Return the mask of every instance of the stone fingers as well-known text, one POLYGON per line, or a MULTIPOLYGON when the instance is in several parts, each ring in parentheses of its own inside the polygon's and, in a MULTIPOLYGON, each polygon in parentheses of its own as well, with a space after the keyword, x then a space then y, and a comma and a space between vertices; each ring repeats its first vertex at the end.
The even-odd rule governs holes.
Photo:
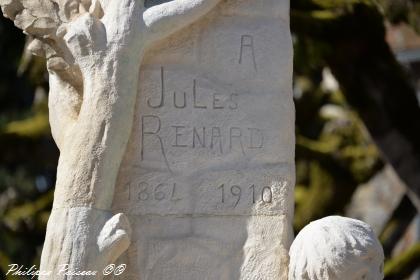
POLYGON ((118 46, 131 48, 133 43, 140 43, 140 39, 138 35, 141 33, 141 10, 137 0, 109 0, 105 2, 107 6, 103 6, 104 12, 104 16, 102 20, 106 28, 108 40, 109 44, 118 46))
POLYGON ((23 10, 23 6, 22 5, 19 1, 13 0, 0 0, 0 5, 3 13, 5 17, 10 18, 8 19, 14 20, 17 14, 23 10))
POLYGON ((128 249, 130 243, 131 235, 131 229, 128 218, 124 214, 120 213, 115 215, 110 219, 106 222, 99 235, 97 244, 101 253, 109 257, 108 262, 113 263, 122 253, 128 249))
POLYGON ((50 274, 39 278, 43 280, 103 279, 102 271, 107 265, 111 264, 127 250, 130 240, 131 230, 128 219, 125 215, 121 214, 113 215, 110 211, 88 208, 90 207, 73 207, 71 208, 56 208, 52 210, 48 226, 45 245, 43 251, 40 270, 50 272, 50 274), (86 274, 82 275, 77 272, 98 272, 92 275, 86 274), (76 272, 75 274, 66 274, 65 271, 76 272))
POLYGON ((106 42, 106 34, 105 29, 100 20, 90 13, 85 13, 66 26, 64 31, 60 31, 61 35, 69 48, 74 58, 76 65, 78 63, 83 73, 83 68, 90 66, 87 64, 98 62, 94 60, 101 52, 105 50, 106 42))
POLYGON ((0 3, 1 8, 4 15, 14 21, 15 25, 27 33, 40 38, 44 38, 52 36, 55 32, 60 22, 52 1, 48 0, 1 0, 0 3))
POLYGON ((89 11, 89 13, 98 18, 102 18, 104 16, 104 12, 100 1, 98 0, 94 0, 91 5, 89 11))

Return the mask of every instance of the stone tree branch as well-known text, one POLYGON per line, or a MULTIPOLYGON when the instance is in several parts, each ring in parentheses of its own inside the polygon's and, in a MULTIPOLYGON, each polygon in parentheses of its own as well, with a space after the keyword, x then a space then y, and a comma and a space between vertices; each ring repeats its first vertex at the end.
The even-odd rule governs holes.
POLYGON ((131 229, 127 218, 122 214, 112 215, 111 209, 116 179, 132 128, 135 102, 137 94, 139 70, 145 49, 155 41, 198 19, 217 4, 219 0, 179 0, 147 9, 136 0, 53 1, 49 0, 0 0, 3 13, 14 21, 15 25, 34 37, 30 48, 35 54, 46 56, 50 80, 50 118, 53 135, 60 149, 54 205, 49 222, 41 262, 41 270, 52 271, 52 275, 44 276, 39 279, 101 279, 101 273, 95 276, 68 276, 63 271, 63 264, 71 271, 100 271, 108 264, 116 260, 129 246, 131 229))
POLYGON ((165 37, 178 30, 194 22, 206 14, 218 4, 221 0, 192 0, 186 1, 179 0, 175 1, 171 1, 160 5, 157 5, 147 9, 143 14, 143 19, 148 31, 153 37, 157 39, 165 37))
MULTIPOLYGON (((99 271, 95 278, 100 280, 102 269, 121 255, 129 247, 131 231, 128 220, 123 214, 113 215, 110 210, 114 193, 114 187, 119 168, 131 130, 137 86, 137 80, 141 57, 141 42, 142 32, 139 16, 141 11, 134 1, 112 1, 104 10, 104 16, 100 19, 95 12, 96 7, 89 13, 85 13, 58 29, 56 41, 65 43, 73 60, 65 59, 64 73, 54 68, 50 68, 53 78, 53 86, 58 86, 55 96, 59 96, 63 87, 65 94, 80 97, 73 109, 73 114, 78 113, 76 118, 57 123, 61 126, 60 148, 61 152, 58 169, 54 206, 48 225, 47 234, 41 261, 41 269, 53 272, 52 279, 92 279, 92 276, 81 277, 77 275, 68 277, 62 269, 65 264, 70 271, 99 271), (76 68, 81 78, 79 89, 75 81, 67 80, 71 68, 76 68)), ((61 107, 66 106, 66 100, 61 100, 61 107)))

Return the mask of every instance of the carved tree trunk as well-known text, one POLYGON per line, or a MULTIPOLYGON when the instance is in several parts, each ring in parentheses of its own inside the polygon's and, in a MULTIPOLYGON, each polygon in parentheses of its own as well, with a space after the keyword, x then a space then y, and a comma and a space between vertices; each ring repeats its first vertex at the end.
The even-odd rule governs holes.
MULTIPOLYGON (((80 70, 82 81, 82 91, 76 93, 82 100, 76 119, 57 124, 65 125, 65 131, 57 130, 61 154, 59 160, 54 205, 48 224, 46 239, 41 261, 41 271, 51 271, 52 275, 39 278, 42 279, 99 279, 103 277, 102 270, 109 264, 115 261, 129 246, 131 232, 128 220, 123 214, 113 215, 110 210, 114 194, 114 187, 119 168, 131 130, 134 113, 135 98, 137 93, 137 80, 143 51, 137 36, 140 34, 139 10, 133 1, 121 1, 113 4, 113 14, 104 16, 103 21, 88 13, 81 16, 69 24, 61 34, 80 70), (88 275, 82 276, 77 272, 92 271, 96 276, 88 275)), ((60 119, 54 113, 61 114, 60 109, 51 112, 52 119, 60 119)), ((52 96, 62 94, 55 91, 63 88, 53 88, 52 96)), ((51 74, 55 76, 54 70, 50 70, 51 74)))
POLYGON ((105 266, 115 261, 129 246, 131 230, 128 219, 122 214, 112 215, 111 210, 117 176, 132 128, 139 72, 145 48, 150 44, 172 33, 204 15, 217 4, 220 0, 203 0, 175 1, 145 9, 143 1, 129 0, 83 0, 67 1, 45 0, 0 0, 0 5, 5 16, 13 20, 15 25, 35 38, 29 47, 34 54, 46 56, 50 79, 50 117, 53 136, 60 150, 54 205, 48 224, 46 238, 41 260, 41 271, 50 271, 48 275, 42 275, 39 279, 102 279, 105 266), (85 271, 88 275, 79 275, 85 271))

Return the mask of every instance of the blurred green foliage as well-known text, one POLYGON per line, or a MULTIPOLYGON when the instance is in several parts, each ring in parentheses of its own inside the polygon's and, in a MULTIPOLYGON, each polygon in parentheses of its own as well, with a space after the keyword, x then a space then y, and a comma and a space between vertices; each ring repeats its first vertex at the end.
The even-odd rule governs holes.
POLYGON ((398 257, 386 263, 384 270, 387 276, 387 280, 397 280, 407 278, 412 274, 412 267, 418 267, 420 263, 420 243, 418 243, 407 251, 403 253, 398 257))
MULTIPOLYGON (((321 88, 319 82, 315 85, 307 86, 300 97, 295 99, 297 115, 296 126, 297 131, 296 146, 296 157, 297 171, 296 192, 295 229, 299 230, 311 221, 332 214, 343 214, 345 208, 357 187, 371 178, 383 165, 377 149, 368 136, 361 121, 346 103, 340 91, 329 92, 321 88)), ((295 82, 298 86, 300 78, 296 72, 295 82)), ((319 63, 320 76, 325 65, 319 63)), ((294 66, 299 69, 299 63, 294 66)))
MULTIPOLYGON (((345 97, 338 88, 329 89, 322 86, 325 75, 325 69, 329 67, 328 62, 328 54, 335 51, 332 43, 321 36, 325 31, 310 30, 311 35, 314 31, 317 36, 311 37, 301 30, 310 20, 312 28, 324 29, 325 22, 334 22, 351 11, 355 4, 371 5, 370 1, 327 1, 316 0, 312 1, 292 1, 292 28, 294 32, 295 68, 295 85, 299 91, 299 96, 295 99, 297 116, 296 124, 297 136, 296 155, 297 169, 295 229, 299 230, 310 221, 332 214, 342 214, 357 186, 369 180, 383 165, 375 145, 371 140, 362 122, 347 102, 345 97)), ((332 29, 337 27, 328 25, 332 29)))
MULTIPOLYGON (((412 193, 419 195, 418 180, 420 129, 416 120, 420 119, 420 113, 414 87, 405 71, 397 62, 385 39, 385 21, 389 20, 394 23, 406 22, 418 30, 418 0, 384 0, 379 2, 371 0, 291 0, 292 11, 291 23, 295 41, 295 83, 300 90, 296 103, 297 111, 297 174, 295 228, 298 231, 310 221, 331 214, 342 214, 358 185, 370 179, 384 165, 380 155, 385 155, 412 193), (323 73, 328 67, 340 83, 340 88, 327 93, 321 84, 323 73), (384 135, 395 135, 393 141, 383 142, 384 135), (395 152, 397 146, 401 154, 405 150, 411 150, 402 157, 395 152), (371 139, 380 144, 380 153, 371 139), (402 7, 396 11, 395 5, 402 7), (406 148, 400 145, 405 142, 406 148)), ((416 211, 409 199, 402 199, 409 206, 397 207, 398 214, 390 213, 390 222, 395 226, 387 226, 387 234, 382 234, 388 250, 392 250, 395 245, 395 236, 400 238, 410 221, 405 221, 403 216, 414 217, 416 211), (407 209, 411 212, 398 213, 407 209)), ((400 279, 412 273, 418 264, 416 254, 402 255, 403 261, 387 260, 387 267, 394 267, 387 270, 386 279, 400 279), (391 263, 404 263, 404 268, 399 273, 391 263)))
POLYGON ((58 153, 51 137, 48 123, 47 84, 44 61, 24 54, 25 37, 22 32, 15 28, 10 20, 0 17, 0 54, 1 58, 0 75, 0 238, 0 279, 5 279, 5 274, 10 263, 18 263, 28 267, 39 262, 39 258, 45 233, 45 228, 52 202, 53 190, 58 153))

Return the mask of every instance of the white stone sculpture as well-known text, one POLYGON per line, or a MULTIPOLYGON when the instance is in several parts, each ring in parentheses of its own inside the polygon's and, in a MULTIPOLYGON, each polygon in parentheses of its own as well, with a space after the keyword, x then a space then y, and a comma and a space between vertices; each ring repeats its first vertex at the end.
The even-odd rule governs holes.
POLYGON ((49 221, 41 262, 41 270, 53 273, 39 279, 101 279, 104 266, 115 262, 127 264, 127 269, 121 279, 180 280, 212 279, 217 280, 249 279, 270 280, 287 279, 288 251, 292 238, 294 167, 294 108, 292 94, 292 43, 289 25, 289 0, 70 0, 0 0, 3 13, 34 39, 29 47, 32 52, 46 57, 50 80, 49 109, 53 136, 60 150, 60 156, 53 210, 49 221), (69 272, 98 271, 96 276, 67 275, 62 272, 64 264, 69 272))
POLYGON ((294 203, 294 108, 292 90, 292 43, 289 24, 289 0, 224 0, 205 17, 177 33, 155 44, 145 55, 140 73, 140 84, 135 113, 133 129, 117 181, 113 206, 115 212, 128 213, 133 232, 132 244, 119 262, 128 264, 126 279, 175 280, 279 280, 287 279, 288 250, 293 238, 292 226, 294 203))
MULTIPOLYGON (((113 215, 111 211, 115 184, 120 166, 132 128, 138 84, 138 75, 144 52, 150 45, 200 18, 214 7, 220 0, 177 0, 145 9, 142 1, 125 0, 0 0, 3 14, 13 20, 16 26, 34 38, 29 48, 35 53, 46 57, 50 80, 50 119, 53 136, 60 150, 60 154, 53 210, 49 221, 41 263, 41 271, 52 271, 52 275, 41 279, 85 279, 83 276, 67 276, 59 272, 61 265, 68 264, 68 271, 101 271, 108 264, 113 262, 128 248, 130 241, 130 225, 124 214, 113 215)), ((99 272, 95 279, 101 279, 99 272)))
POLYGON ((382 280, 384 276, 383 271, 384 253, 381 245, 375 234, 369 225, 358 220, 336 216, 331 216, 312 222, 300 231, 293 243, 290 250, 289 280, 382 280))

